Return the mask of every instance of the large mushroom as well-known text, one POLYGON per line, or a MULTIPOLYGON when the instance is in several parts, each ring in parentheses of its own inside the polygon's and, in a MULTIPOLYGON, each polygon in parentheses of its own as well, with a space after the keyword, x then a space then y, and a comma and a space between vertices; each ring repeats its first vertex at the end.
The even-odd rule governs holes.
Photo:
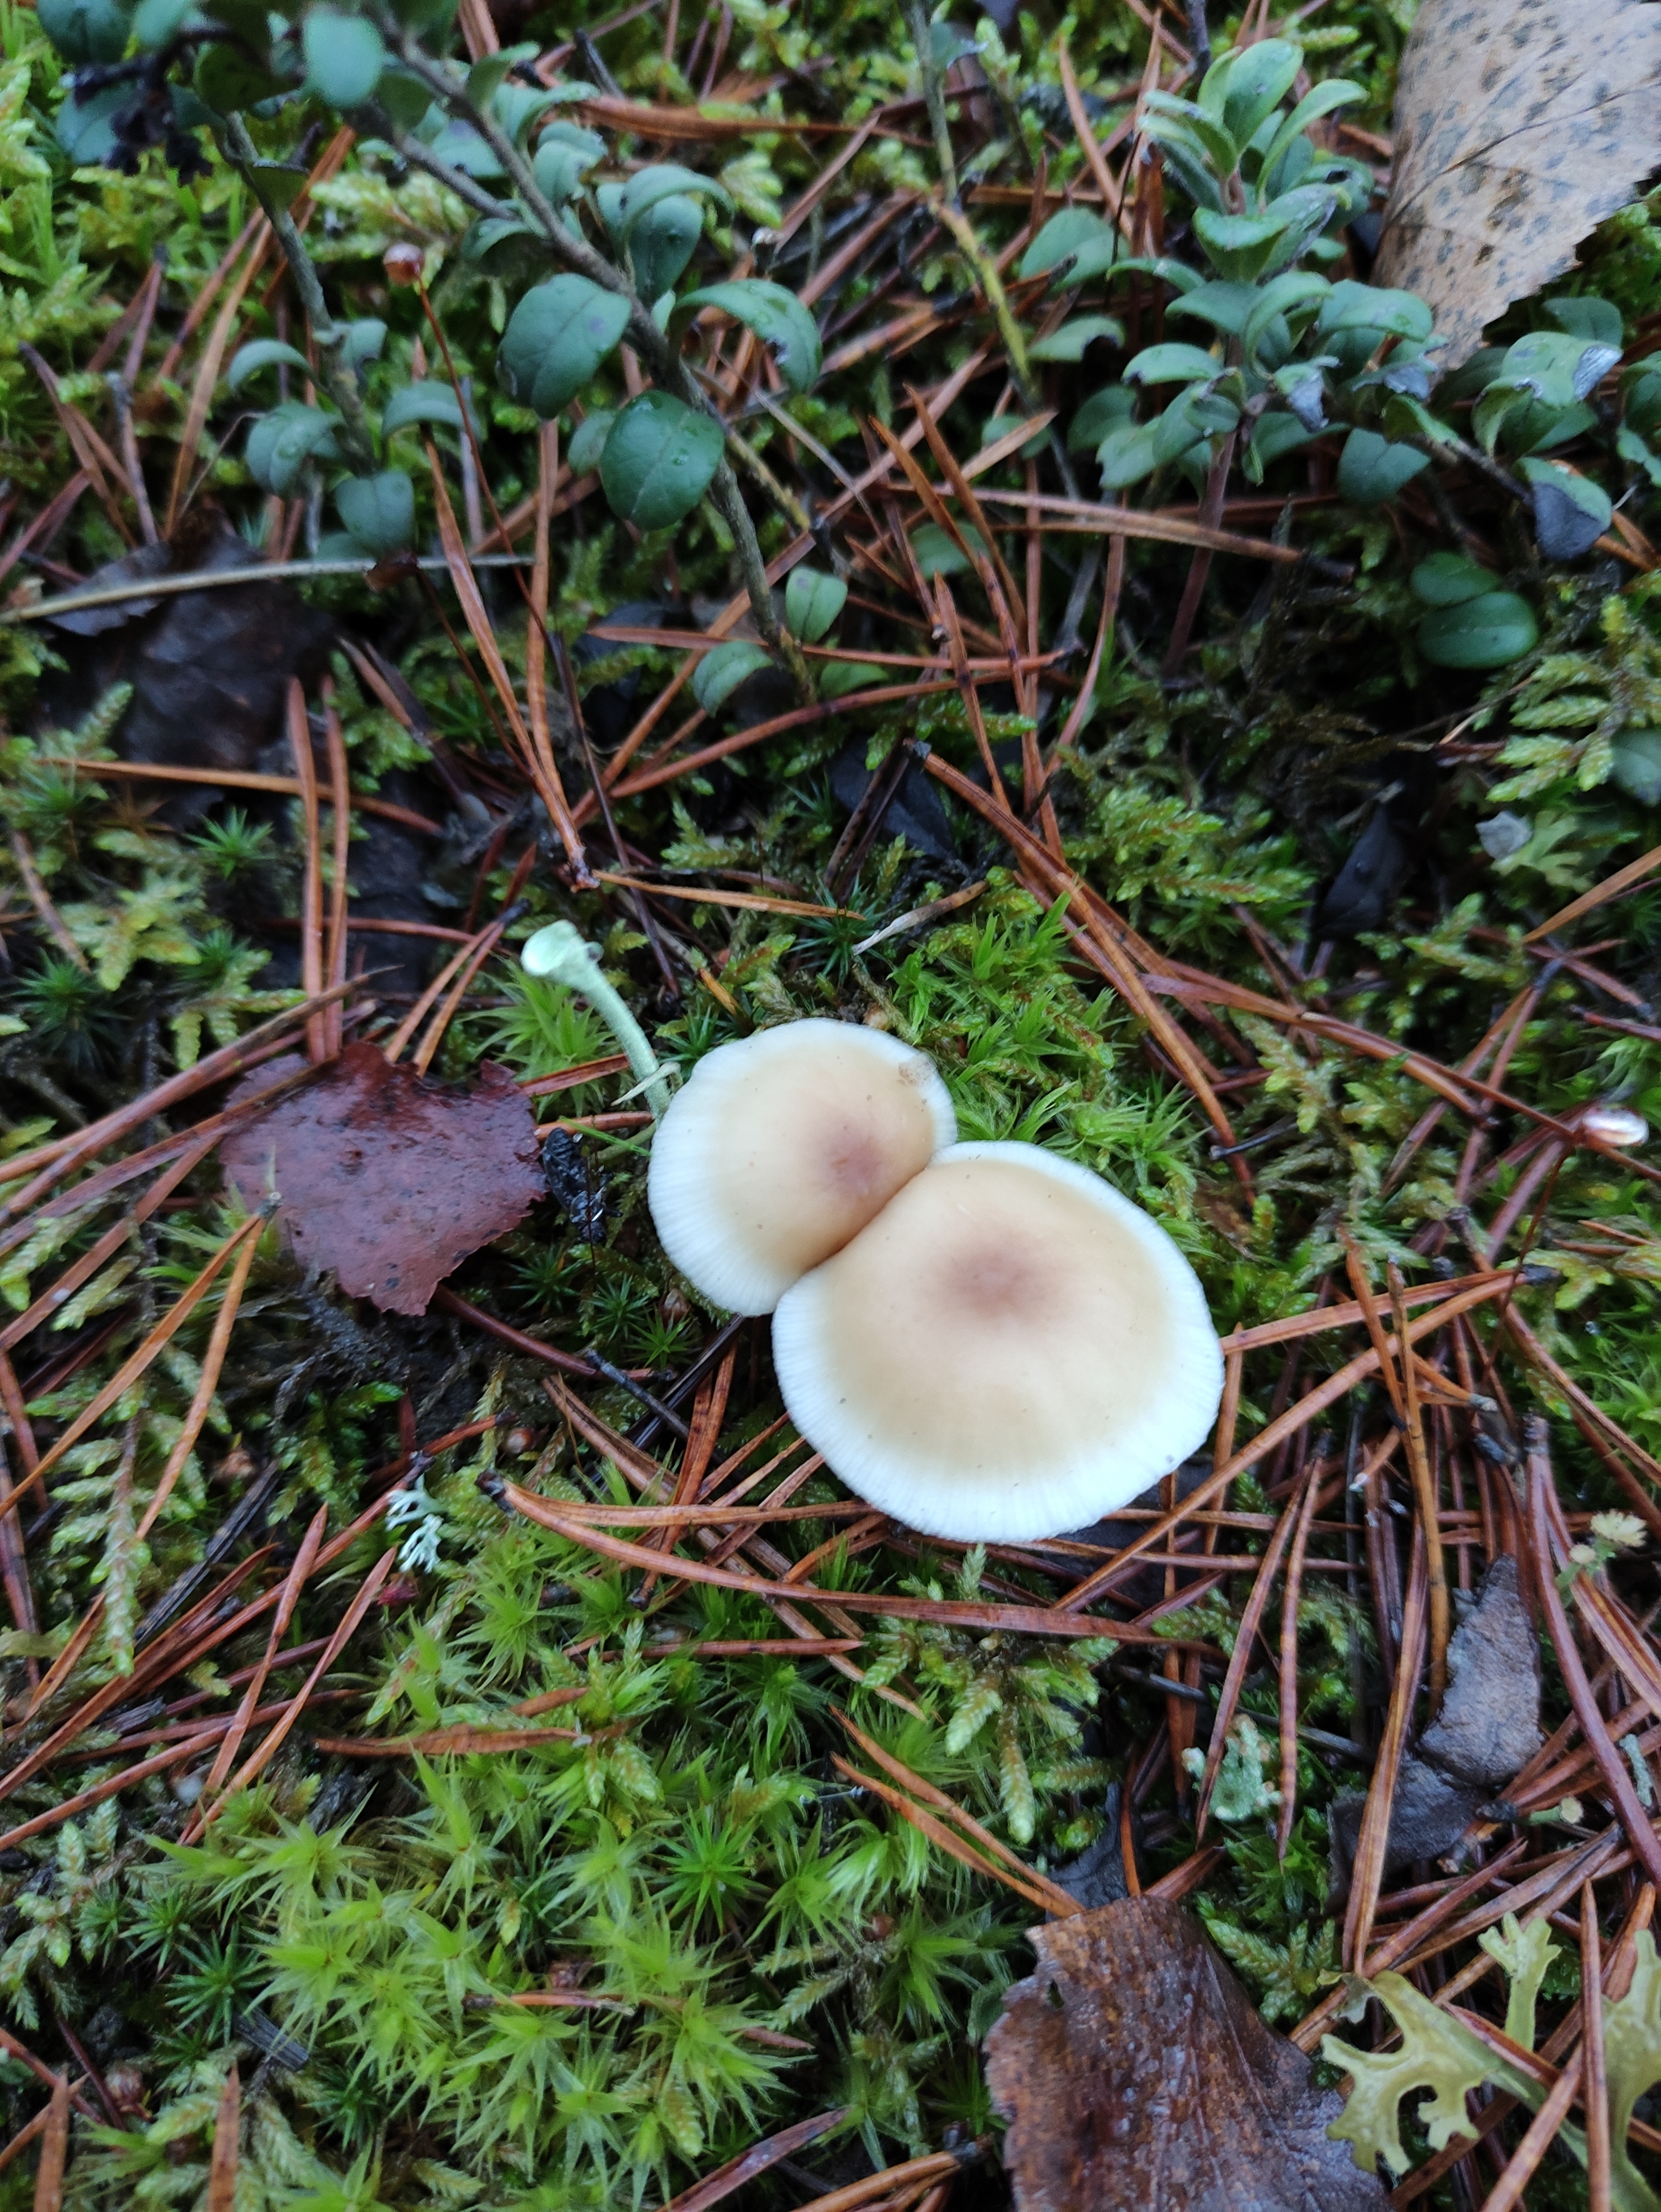
POLYGON ((957 1133, 950 1097, 928 1058, 879 1030, 825 1019, 809 1019, 758 1032, 706 1054, 671 1105, 654 1137, 648 1172, 648 1203, 666 1252, 691 1282, 716 1303, 743 1315, 767 1315, 798 1278, 843 1248, 957 1133))
POLYGON ((916 1529, 960 1540, 1030 1540, 1085 1524, 1135 1497, 1195 1449, 1210 1431, 1222 1390, 1222 1357, 1197 1278, 1161 1226, 1098 1176, 1030 1145, 951 1142, 956 1127, 946 1090, 928 1059, 879 1032, 829 1021, 806 1021, 771 1030, 709 1054, 671 1105, 655 1136, 648 1188, 653 1215, 668 1255, 706 1296, 744 1314, 772 1313, 775 1364, 786 1406, 801 1433, 855 1492, 916 1529))
POLYGON ((1031 1540, 1083 1525, 1135 1498, 1199 1446, 1211 1430, 1221 1393, 1223 1360, 1199 1282, 1175 1243, 1152 1218, 1090 1171, 1026 1144, 973 1143, 946 1150, 836 1255, 804 1275, 782 1299, 773 1321, 774 1361, 785 1402, 800 1431, 857 1494, 916 1529, 960 1540, 1031 1540))

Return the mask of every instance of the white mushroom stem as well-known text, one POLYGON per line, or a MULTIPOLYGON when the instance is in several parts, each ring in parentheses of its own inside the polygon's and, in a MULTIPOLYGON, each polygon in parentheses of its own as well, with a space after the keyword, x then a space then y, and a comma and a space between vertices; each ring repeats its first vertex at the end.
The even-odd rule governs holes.
POLYGON ((667 1080, 647 1037, 619 994, 605 976, 598 963, 598 948, 587 943, 572 923, 561 920, 535 933, 521 948, 521 963, 526 973, 538 979, 558 982, 584 998, 611 1029, 624 1053, 654 1119, 660 1119, 668 1109, 670 1096, 667 1080))

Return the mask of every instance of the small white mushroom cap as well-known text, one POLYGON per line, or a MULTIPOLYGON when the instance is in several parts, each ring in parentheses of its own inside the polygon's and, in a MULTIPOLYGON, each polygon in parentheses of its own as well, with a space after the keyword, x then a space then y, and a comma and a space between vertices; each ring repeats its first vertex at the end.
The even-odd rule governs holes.
POLYGON ((770 1314, 793 1283, 848 1243, 957 1133, 950 1097, 928 1058, 880 1031, 826 1018, 787 1024, 719 1048, 701 1060, 658 1127, 650 1158, 648 1200, 660 1240, 670 1259, 699 1290, 725 1308, 747 1315, 770 1314))
POLYGON ((1585 1107, 1572 1118, 1573 1126, 1583 1133, 1609 1147, 1626 1149, 1643 1145, 1649 1136, 1648 1126, 1643 1118, 1628 1108, 1611 1101, 1597 1101, 1585 1107))
POLYGON ((1224 1377, 1221 1352, 1199 1281, 1176 1244, 1151 1217, 1092 1172, 1023 1143, 970 1143, 952 1146, 897 1193, 869 1226, 785 1294, 773 1318, 774 1358, 785 1403, 801 1433, 857 1494, 916 1530, 962 1540, 1032 1540, 1083 1525, 1133 1498, 1202 1443, 1216 1415, 1224 1377))

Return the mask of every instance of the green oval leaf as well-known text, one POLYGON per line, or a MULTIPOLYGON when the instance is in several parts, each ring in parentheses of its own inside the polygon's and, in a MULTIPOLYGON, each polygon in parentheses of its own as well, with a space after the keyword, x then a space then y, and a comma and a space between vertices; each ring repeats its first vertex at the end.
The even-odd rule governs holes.
POLYGON ((414 423, 441 425, 459 432, 465 428, 461 409, 457 395, 451 386, 435 381, 419 381, 398 390, 389 399, 381 416, 382 437, 389 437, 396 431, 414 423))
POLYGON ((348 324, 343 347, 343 357, 349 365, 356 367, 380 359, 387 332, 387 325, 381 319, 364 317, 348 324))
POLYGON ((522 297, 509 319, 498 355, 500 380, 510 396, 532 407, 545 420, 552 416, 587 384, 615 348, 628 324, 628 300, 579 276, 566 273, 535 286, 522 297))
POLYGON ((1219 392, 1208 392, 1202 387, 1190 387, 1172 400, 1152 428, 1153 457, 1160 465, 1179 458, 1195 444, 1215 434, 1226 434, 1238 425, 1240 412, 1235 403, 1219 392))
POLYGON ((1082 208, 1063 208, 1046 222, 1027 248, 1019 265, 1018 275, 1023 280, 1067 266, 1087 256, 1093 259, 1105 252, 1110 259, 1116 234, 1102 218, 1082 208))
POLYGON ((685 195, 672 195, 651 207, 634 227, 627 251, 638 292, 647 301, 657 301, 672 289, 690 262, 703 232, 703 215, 697 201, 685 195))
POLYGON ((414 535, 415 513, 414 488, 409 477, 401 471, 386 471, 370 477, 350 478, 336 489, 333 500, 355 546, 376 559, 409 546, 414 535))
POLYGON ((1192 228, 1207 256, 1223 279, 1250 282, 1263 270, 1292 218, 1269 212, 1257 216, 1224 215, 1202 208, 1196 210, 1192 228))
POLYGON ((818 687, 820 697, 827 700, 843 697, 852 692, 880 687, 889 684, 895 672, 867 661, 837 661, 823 665, 818 677, 818 687))
POLYGON ((1110 431, 1124 427, 1135 418, 1135 395, 1122 385, 1109 385, 1083 400, 1069 424, 1066 440, 1067 450, 1072 453, 1095 450, 1110 431))
POLYGON ((1271 180, 1279 162, 1297 137, 1313 123, 1342 106, 1365 101, 1366 88, 1352 81, 1334 78, 1317 85, 1298 103, 1279 128, 1264 153, 1258 176, 1264 181, 1271 180))
POLYGON ((1504 381, 1527 385, 1538 398, 1555 406, 1585 398, 1620 357, 1620 348, 1564 332, 1534 331, 1516 342, 1506 351, 1500 368, 1504 381))
POLYGON ((1287 40, 1267 39, 1232 51, 1208 70, 1200 92, 1200 105, 1220 123, 1238 149, 1244 149, 1292 87, 1303 62, 1303 48, 1287 40))
POLYGON ((207 106, 222 115, 253 106, 262 100, 276 96, 285 89, 284 82, 265 62, 226 40, 205 45, 199 51, 191 80, 195 94, 207 106))
POLYGON ((1440 666, 1480 672, 1506 665, 1529 652, 1537 641, 1537 625, 1529 604, 1513 592, 1490 592, 1457 605, 1437 609, 1422 618, 1417 631, 1418 644, 1426 659, 1440 666))
POLYGON ((618 416, 608 434, 600 462, 601 483, 614 513, 645 532, 673 526, 690 512, 704 493, 721 460, 725 440, 721 426, 708 415, 691 408, 668 394, 653 389, 636 397, 618 416))
POLYGON ((1609 771, 1616 786, 1649 807, 1661 805, 1661 729, 1641 727, 1627 729, 1614 740, 1609 771))
MULTIPOLYGON (((951 533, 938 525, 927 522, 912 535, 912 546, 923 575, 949 576, 971 570, 975 564, 951 533)), ((961 525, 961 535, 973 551, 986 558, 985 543, 976 528, 961 525)))
MULTIPOLYGON (((562 206, 579 191, 584 174, 604 153, 603 146, 593 155, 545 131, 538 146, 532 170, 538 187, 555 207, 562 206)), ((555 126, 562 132, 571 126, 555 126)))
POLYGON ((330 105, 346 111, 360 106, 373 95, 387 58, 380 32, 365 18, 318 6, 308 12, 302 25, 302 46, 310 86, 330 105))
POLYGON ((1123 489, 1147 477, 1157 465, 1154 425, 1127 423, 1109 430, 1096 450, 1103 489, 1123 489))
POLYGON ((1261 295, 1250 284, 1213 280, 1202 283, 1169 304, 1166 313, 1191 315, 1231 335, 1238 335, 1261 295))
POLYGON ((772 348, 781 374, 792 392, 806 392, 817 380, 821 368, 821 348, 818 330, 808 308, 787 288, 768 280, 740 279, 705 287, 689 295, 676 310, 676 319, 706 306, 718 308, 746 325, 772 348))
POLYGON ((74 93, 60 106, 54 126, 54 137, 69 160, 77 167, 112 167, 120 155, 113 128, 113 117, 131 100, 131 87, 122 84, 110 85, 84 99, 74 93))
POLYGON ((555 94, 543 88, 515 82, 504 85, 490 102, 490 115, 511 142, 522 149, 532 124, 555 103, 555 94))
POLYGON ((307 461, 313 457, 333 458, 332 434, 338 418, 298 401, 282 404, 259 418, 249 430, 245 455, 251 472, 265 490, 286 497, 294 489, 307 461))
POLYGON ((1250 452, 1259 474, 1287 453, 1301 448, 1320 434, 1292 413, 1270 410, 1259 416, 1250 433, 1250 452))
POLYGON ((1423 300, 1409 291, 1372 287, 1354 280, 1344 280, 1334 284, 1317 326, 1322 337, 1348 331, 1366 332, 1370 342, 1366 349, 1371 352, 1383 337, 1391 336, 1421 343, 1430 338, 1433 326, 1433 312, 1423 300))
POLYGON ((1165 343, 1145 348, 1124 368, 1124 382, 1152 385, 1214 379, 1225 373, 1222 361, 1196 347, 1181 343, 1165 343))
POLYGON ((423 123, 432 106, 431 92, 412 71, 393 64, 384 70, 375 96, 398 130, 413 131, 423 123))
POLYGON ((785 598, 787 625, 794 635, 806 643, 815 643, 830 629, 841 615, 848 596, 848 585, 843 579, 805 566, 794 569, 787 582, 785 598))
POLYGON ((38 0, 36 13, 41 30, 60 57, 72 64, 115 62, 125 54, 131 27, 131 11, 111 0, 38 0))
POLYGON ((606 220, 618 244, 626 246, 636 224, 650 209, 671 196, 684 194, 709 196, 725 211, 731 211, 732 199, 720 183, 678 164, 654 164, 635 173, 620 191, 606 220))
POLYGON ((192 12, 196 0, 140 0, 131 19, 132 36, 139 48, 152 52, 167 43, 192 12))
POLYGON ((703 657, 691 679, 691 689, 700 708, 712 714, 739 686, 761 668, 770 665, 770 657, 760 645, 749 641, 735 641, 720 645, 703 657))
POLYGON ((283 365, 296 368, 309 378, 313 371, 304 355, 282 341, 261 339, 242 346, 234 357, 227 374, 227 387, 231 396, 236 396, 251 377, 267 367, 283 365))
POLYGON ((1415 596, 1431 606, 1442 607, 1459 605, 1494 590, 1495 581, 1493 573, 1463 554, 1445 550, 1432 554, 1415 567, 1409 581, 1415 596))
POLYGON ((532 226, 516 217, 484 217, 471 225, 463 240, 461 251, 464 260, 469 263, 478 263, 483 260, 496 246, 512 236, 533 237, 537 235, 532 226))
POLYGON ((1428 465, 1428 456, 1409 446, 1392 443, 1376 433, 1359 428, 1351 431, 1340 459, 1335 480, 1341 496, 1354 504, 1365 507, 1378 505, 1391 498, 1428 465))
POLYGON ((587 475, 599 469, 606 440, 617 418, 615 410, 596 410, 587 415, 573 431, 567 446, 566 459, 574 476, 587 475))
POLYGON ((1543 301, 1544 312, 1566 332, 1620 350, 1624 343, 1624 325, 1620 309, 1597 295, 1587 295, 1543 301))
POLYGON ((1262 342, 1272 325, 1297 308, 1325 298, 1330 289, 1327 281, 1309 271, 1289 271, 1273 279, 1261 290, 1258 300, 1245 320, 1240 334, 1244 356, 1248 362, 1255 362, 1262 342))
POLYGON ((1123 325, 1113 317, 1098 314, 1074 317, 1053 331, 1029 343, 1029 358, 1038 361, 1080 362, 1091 343, 1101 342, 1121 345, 1124 336, 1123 325))

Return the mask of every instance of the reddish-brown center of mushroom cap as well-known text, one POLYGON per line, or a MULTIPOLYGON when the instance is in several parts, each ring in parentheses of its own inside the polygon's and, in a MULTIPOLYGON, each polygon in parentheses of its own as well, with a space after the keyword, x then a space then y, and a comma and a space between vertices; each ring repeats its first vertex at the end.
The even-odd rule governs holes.
POLYGON ((712 1169, 713 1194, 733 1218, 752 1225, 777 1261, 800 1273, 845 1246, 933 1157, 940 1137, 930 1109, 910 1067, 875 1061, 866 1053, 836 1053, 833 1042, 799 1065, 787 1059, 757 1065, 747 1077, 741 1103, 732 1114, 727 1149, 712 1169))
POLYGON ((1043 1282, 1029 1254, 1017 1252, 980 1234, 964 1238, 963 1247, 940 1271, 946 1296, 986 1322, 1042 1310, 1043 1282))
POLYGON ((1068 1187, 1021 1164, 946 1158, 899 1192, 867 1231, 824 1268, 823 1348, 828 1368, 870 1413, 873 1430, 954 1464, 968 1480, 977 1468, 1002 1468, 1025 1450, 1037 1464, 1062 1459, 1141 1417, 1171 1388, 1165 1352, 1175 1321, 1169 1291, 1131 1229, 1068 1187))

